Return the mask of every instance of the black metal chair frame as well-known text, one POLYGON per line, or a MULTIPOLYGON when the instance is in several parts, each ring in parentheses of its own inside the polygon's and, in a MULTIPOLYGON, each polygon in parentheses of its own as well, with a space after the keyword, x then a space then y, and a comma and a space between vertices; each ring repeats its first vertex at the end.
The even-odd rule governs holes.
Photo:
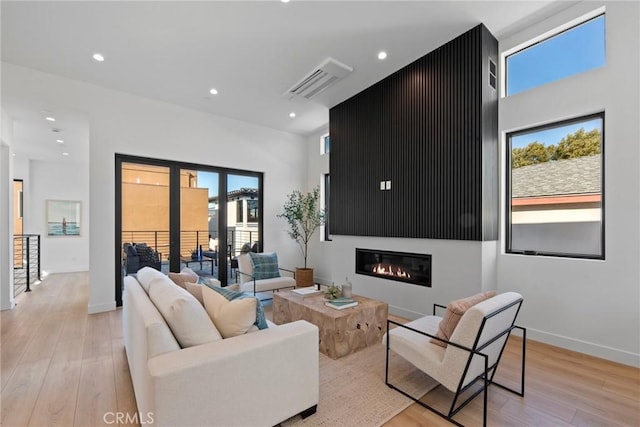
MULTIPOLYGON (((453 397, 449 412, 446 414, 412 396, 389 382, 389 368, 390 334, 387 333, 385 374, 385 385, 399 392, 425 408, 446 419, 453 424, 459 426, 464 426, 452 418, 472 400, 481 393, 483 393, 483 426, 487 426, 487 405, 488 401, 487 390, 490 385, 495 385, 524 398, 525 382, 526 332, 526 328, 514 325, 523 300, 519 299, 485 316, 482 322, 472 348, 466 347, 388 319, 387 324, 387 331, 391 331, 388 327, 392 324, 428 337, 433 338, 466 351, 469 353, 465 368, 453 397), (522 331, 522 339, 521 382, 519 392, 493 380, 510 334, 515 329, 522 331), (482 334, 486 320, 518 304, 517 311, 511 326, 498 334, 479 347, 478 342, 482 334), (484 372, 463 387, 463 384, 472 361, 474 355, 484 358, 484 372), (489 356, 481 352, 487 347, 505 335, 507 335, 495 363, 489 367, 489 356), (482 381, 482 386, 456 407, 456 403, 463 393, 479 381, 482 381)), ((447 308, 443 305, 434 304, 432 315, 436 315, 436 307, 447 308)))
MULTIPOLYGON (((253 293, 255 297, 257 293, 256 290, 256 280, 261 280, 255 278, 255 275, 250 274, 243 272, 238 269, 237 273, 241 275, 248 276, 252 279, 249 280, 253 281, 253 293)), ((295 279, 295 271, 279 267, 277 268, 281 271, 285 271, 293 274, 293 278, 295 279)), ((268 301, 274 299, 272 298, 266 298, 264 299, 259 300, 261 301, 268 301)), ((273 292, 281 290, 279 289, 283 289, 285 288, 281 288, 271 291, 273 292)), ((295 289, 295 285, 291 287, 295 289)))

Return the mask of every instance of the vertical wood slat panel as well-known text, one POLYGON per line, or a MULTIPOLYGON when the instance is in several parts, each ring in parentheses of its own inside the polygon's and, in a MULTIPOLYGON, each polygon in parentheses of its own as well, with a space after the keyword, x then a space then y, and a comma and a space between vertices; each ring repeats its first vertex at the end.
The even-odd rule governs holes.
POLYGON ((487 50, 497 49, 497 43, 484 26, 480 25, 329 110, 332 143, 330 166, 332 183, 331 234, 471 240, 488 240, 497 238, 497 200, 493 201, 497 188, 497 177, 486 173, 485 162, 497 162, 497 151, 486 147, 486 140, 493 138, 497 145, 497 126, 485 123, 484 116, 493 110, 497 114, 497 98, 487 100, 484 85, 489 83, 483 56, 487 50), (380 181, 392 180, 391 191, 380 191, 380 181))

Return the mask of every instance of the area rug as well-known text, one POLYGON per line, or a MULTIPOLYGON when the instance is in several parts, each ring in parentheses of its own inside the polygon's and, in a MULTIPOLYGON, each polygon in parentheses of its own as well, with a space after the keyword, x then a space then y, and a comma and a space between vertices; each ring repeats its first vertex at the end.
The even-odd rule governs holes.
MULTIPOLYGON (((282 423, 284 427, 299 426, 347 426, 380 426, 408 407, 413 401, 386 386, 384 381, 385 371, 385 345, 377 344, 342 358, 334 360, 320 353, 320 392, 317 413, 303 420, 298 415, 282 423)), ((390 381, 414 397, 421 397, 437 385, 435 381, 391 351, 390 356, 390 381)))

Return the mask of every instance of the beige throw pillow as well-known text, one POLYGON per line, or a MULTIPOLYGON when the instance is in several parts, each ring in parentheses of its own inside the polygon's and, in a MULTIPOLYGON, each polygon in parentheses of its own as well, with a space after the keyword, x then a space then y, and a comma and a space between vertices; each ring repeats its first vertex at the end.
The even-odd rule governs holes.
MULTIPOLYGON (((436 335, 439 338, 449 341, 457 325, 462 317, 468 309, 477 304, 496 295, 496 291, 489 291, 484 293, 480 293, 466 298, 452 301, 448 305, 445 313, 439 325, 436 335)), ((435 339, 431 339, 431 342, 442 347, 447 347, 447 343, 435 339)))
POLYGON ((214 290, 202 285, 201 289, 205 308, 211 319, 224 338, 227 338, 245 334, 256 321, 257 298, 238 299, 230 301, 214 290))
POLYGON ((175 285, 169 280, 153 280, 150 285, 149 297, 167 323, 176 339, 182 348, 185 348, 223 339, 203 307, 194 297, 185 290, 175 285))
POLYGON ((186 289, 186 282, 196 283, 198 281, 199 277, 194 271, 186 267, 181 270, 180 273, 169 272, 168 275, 171 280, 176 284, 182 288, 186 289))
POLYGON ((193 295, 204 307, 204 302, 202 292, 203 285, 196 283, 191 283, 187 282, 185 283, 186 289, 191 295, 193 295))

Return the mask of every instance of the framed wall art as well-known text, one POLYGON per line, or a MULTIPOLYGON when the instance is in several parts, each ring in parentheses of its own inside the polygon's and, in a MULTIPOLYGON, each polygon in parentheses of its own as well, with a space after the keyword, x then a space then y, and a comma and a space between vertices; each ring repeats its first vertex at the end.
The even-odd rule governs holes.
POLYGON ((52 200, 47 200, 47 236, 80 236, 81 230, 81 201, 52 200))

